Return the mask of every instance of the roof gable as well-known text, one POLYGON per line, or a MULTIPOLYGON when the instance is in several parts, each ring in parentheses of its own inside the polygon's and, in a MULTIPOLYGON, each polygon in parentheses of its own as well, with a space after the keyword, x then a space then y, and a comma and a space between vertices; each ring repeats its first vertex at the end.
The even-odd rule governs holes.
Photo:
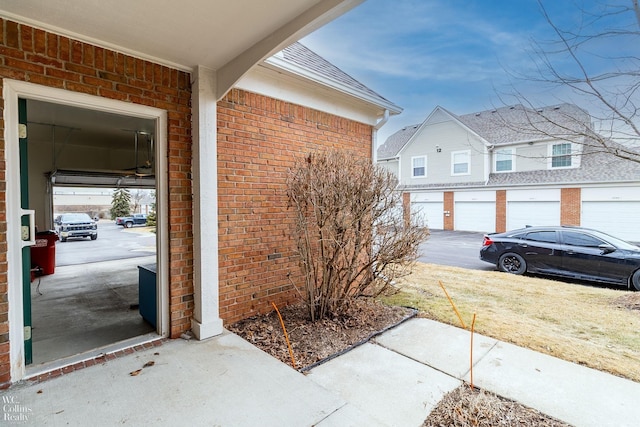
POLYGON ((378 159, 390 159, 398 156, 403 149, 409 145, 414 136, 427 126, 448 121, 453 121, 466 130, 476 135, 482 140, 483 138, 472 129, 468 127, 465 123, 459 120, 459 117, 440 106, 436 106, 426 119, 420 124, 408 126, 393 134, 379 147, 377 153, 378 159))

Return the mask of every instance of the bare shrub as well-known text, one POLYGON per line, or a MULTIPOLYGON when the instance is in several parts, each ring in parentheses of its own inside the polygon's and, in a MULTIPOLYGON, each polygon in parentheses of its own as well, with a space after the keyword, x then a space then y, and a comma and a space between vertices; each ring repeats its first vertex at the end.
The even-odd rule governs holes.
POLYGON ((336 150, 309 155, 298 163, 289 176, 287 193, 290 205, 296 212, 295 230, 293 234, 304 279, 301 294, 308 307, 311 321, 316 321, 330 314, 338 314, 344 311, 353 299, 364 295, 375 296, 384 290, 393 279, 409 274, 409 267, 417 258, 419 245, 428 237, 428 230, 421 225, 417 217, 403 218, 401 194, 395 191, 397 181, 393 174, 355 154, 336 150))

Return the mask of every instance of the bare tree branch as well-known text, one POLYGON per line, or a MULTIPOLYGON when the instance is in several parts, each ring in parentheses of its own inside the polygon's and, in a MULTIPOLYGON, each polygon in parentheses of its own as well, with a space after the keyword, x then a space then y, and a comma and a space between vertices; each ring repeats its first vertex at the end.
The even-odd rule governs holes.
MULTIPOLYGON (((533 112, 523 125, 529 131, 533 129, 549 138, 564 139, 589 148, 585 153, 599 153, 604 152, 629 161, 640 162, 640 54, 640 5, 638 0, 626 0, 628 4, 614 4, 614 0, 601 6, 598 11, 582 10, 582 22, 575 28, 564 29, 556 24, 541 0, 538 0, 541 12, 555 35, 552 41, 533 41, 532 46, 532 59, 535 65, 535 73, 531 75, 520 75, 520 79, 557 88, 559 93, 566 93, 568 89, 591 110, 590 118, 599 125, 598 130, 585 122, 582 117, 568 117, 558 120, 559 115, 547 115, 536 108, 532 100, 517 90, 509 95, 533 112), (604 39, 619 47, 616 51, 604 51, 611 43, 603 44, 604 39), (592 60, 598 60, 598 66, 593 65, 592 60), (545 122, 553 126, 541 125, 545 122)), ((574 104, 570 100, 562 100, 574 104)))

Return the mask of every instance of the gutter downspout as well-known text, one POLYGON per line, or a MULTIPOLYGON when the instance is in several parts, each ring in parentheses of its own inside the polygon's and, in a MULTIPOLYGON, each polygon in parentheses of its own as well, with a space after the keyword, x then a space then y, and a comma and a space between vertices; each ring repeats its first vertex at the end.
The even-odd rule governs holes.
POLYGON ((385 109, 383 116, 374 126, 374 130, 372 136, 372 160, 373 164, 377 164, 377 133, 380 128, 386 124, 389 119, 390 114, 388 109, 385 109))
POLYGON ((494 164, 493 160, 495 145, 491 144, 493 145, 487 146, 485 146, 486 153, 485 160, 485 186, 488 185, 493 164, 494 164))

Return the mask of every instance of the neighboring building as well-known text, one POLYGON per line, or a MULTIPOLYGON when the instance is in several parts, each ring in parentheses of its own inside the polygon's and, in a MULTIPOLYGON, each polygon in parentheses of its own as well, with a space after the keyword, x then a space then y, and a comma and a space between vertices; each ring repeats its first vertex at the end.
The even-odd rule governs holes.
POLYGON ((400 190, 408 194, 412 209, 420 209, 433 229, 463 230, 483 232, 504 231, 529 225, 579 225, 598 229, 632 241, 640 241, 640 163, 623 159, 597 149, 588 137, 591 131, 590 114, 574 105, 563 104, 536 110, 517 105, 458 116, 438 106, 422 124, 406 127, 390 136, 377 152, 378 163, 398 175, 400 190))
MULTIPOLYGON (((154 190, 157 197, 157 339, 178 337, 190 329, 198 340, 221 334, 224 324, 271 309, 271 302, 284 305, 297 297, 291 279, 301 275, 285 228, 293 222, 284 199, 287 172, 297 158, 317 149, 335 146, 372 159, 377 129, 402 110, 294 41, 359 4, 361 0, 302 0, 283 7, 280 1, 262 0, 248 3, 195 1, 186 9, 180 2, 156 4, 153 0, 142 0, 126 7, 126 14, 117 1, 68 0, 63 11, 56 2, 6 1, 0 5, 0 108, 4 112, 0 127, 0 184, 0 245, 3 249, 0 265, 0 387, 35 375, 27 367, 31 336, 28 295, 30 266, 21 241, 30 214, 39 230, 53 228, 52 185, 142 188, 154 190)), ((60 373, 94 363, 83 361, 78 364, 56 367, 60 373)), ((123 355, 130 341, 113 351, 123 355)))
MULTIPOLYGON (((68 212, 85 212, 94 218, 111 219, 110 210, 112 205, 114 189, 74 187, 53 187, 53 215, 55 218, 58 214, 68 212)), ((135 189, 130 191, 132 213, 143 213, 147 214, 152 211, 154 202, 153 191, 144 189, 135 189)))

